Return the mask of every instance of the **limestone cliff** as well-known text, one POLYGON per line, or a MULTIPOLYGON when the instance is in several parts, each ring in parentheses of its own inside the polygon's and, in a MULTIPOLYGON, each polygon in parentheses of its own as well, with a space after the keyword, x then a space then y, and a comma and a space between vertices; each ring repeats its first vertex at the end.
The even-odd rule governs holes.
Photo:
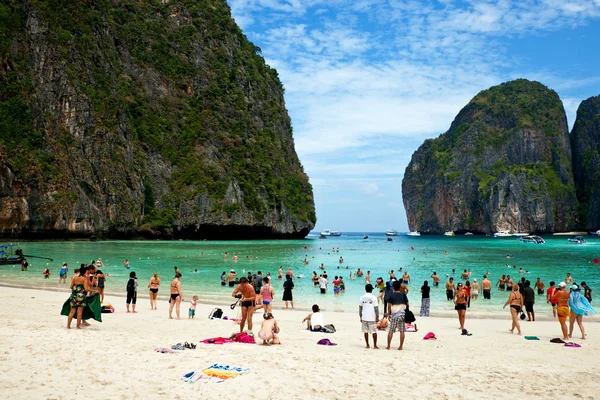
POLYGON ((571 135, 571 143, 573 154, 573 166, 576 190, 580 206, 580 224, 582 228, 597 231, 600 227, 600 96, 596 96, 582 102, 577 111, 577 117, 571 135))
POLYGON ((295 152, 291 124, 284 104, 284 90, 276 71, 265 64, 259 48, 250 43, 233 20, 225 0, 179 1, 85 0, 5 0, 0 5, 0 237, 45 238, 92 237, 222 238, 227 239, 304 237, 316 223, 312 188, 295 152))
POLYGON ((406 170, 402 185, 403 199, 410 229, 428 233, 441 233, 445 231, 468 231, 488 233, 500 230, 538 232, 567 231, 577 226, 575 191, 571 163, 571 150, 565 113, 558 94, 537 82, 520 79, 496 86, 479 93, 460 111, 447 132, 435 139, 427 140, 414 154, 406 170))

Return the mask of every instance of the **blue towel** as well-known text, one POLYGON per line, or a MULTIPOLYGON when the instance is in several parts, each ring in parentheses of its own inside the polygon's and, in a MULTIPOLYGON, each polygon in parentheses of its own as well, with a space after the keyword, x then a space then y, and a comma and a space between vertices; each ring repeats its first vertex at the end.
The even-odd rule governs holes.
POLYGON ((571 293, 568 302, 570 309, 574 311, 577 316, 582 315, 588 316, 586 315, 597 313, 585 297, 581 295, 580 291, 576 290, 571 293))

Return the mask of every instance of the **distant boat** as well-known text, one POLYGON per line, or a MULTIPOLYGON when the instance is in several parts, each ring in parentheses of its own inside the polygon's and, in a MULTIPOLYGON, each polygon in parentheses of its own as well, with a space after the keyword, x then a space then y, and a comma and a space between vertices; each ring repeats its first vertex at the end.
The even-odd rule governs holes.
POLYGON ((584 240, 583 236, 578 235, 573 238, 569 238, 568 241, 569 242, 571 243, 582 244, 586 243, 585 238, 584 240))
POLYGON ((394 230, 387 230, 385 234, 387 235, 385 236, 399 236, 399 235, 398 231, 394 230))
POLYGON ((467 236, 471 236, 474 235, 474 234, 470 232, 467 232, 463 235, 467 236))
POLYGON ((414 232, 410 232, 406 235, 411 236, 419 236, 421 235, 420 232, 416 231, 412 231, 414 232))
POLYGON ((321 236, 341 236, 341 234, 340 232, 328 229, 324 229, 321 233, 320 232, 321 236))
POLYGON ((453 231, 448 231, 443 234, 446 236, 453 236, 455 235, 453 231))
POLYGON ((526 243, 545 244, 545 240, 539 236, 527 235, 523 236, 521 236, 517 239, 520 241, 526 243))
POLYGON ((512 236, 509 231, 499 231, 495 233, 494 232, 494 237, 508 237, 512 236))
POLYGON ((369 238, 368 235, 364 234, 363 239, 368 239, 369 238))
POLYGON ((513 236, 520 237, 526 236, 530 236, 531 235, 527 232, 518 232, 510 234, 513 236))

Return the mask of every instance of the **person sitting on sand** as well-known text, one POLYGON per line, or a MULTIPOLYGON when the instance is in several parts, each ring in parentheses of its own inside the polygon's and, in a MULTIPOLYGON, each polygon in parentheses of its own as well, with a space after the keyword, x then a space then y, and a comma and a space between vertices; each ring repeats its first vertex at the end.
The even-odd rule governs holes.
POLYGON ((376 325, 377 329, 380 330, 384 331, 388 328, 389 324, 389 319, 388 317, 384 315, 384 317, 377 322, 376 325))
POLYGON ((303 319, 302 323, 307 322, 307 330, 315 332, 321 332, 324 326, 324 317, 320 310, 319 306, 315 303, 312 307, 312 312, 307 317, 303 319))
POLYGON ((271 312, 268 312, 263 315, 264 320, 261 325, 261 329, 258 333, 258 337, 263 340, 263 345, 281 344, 278 335, 277 335, 280 331, 278 324, 271 312))

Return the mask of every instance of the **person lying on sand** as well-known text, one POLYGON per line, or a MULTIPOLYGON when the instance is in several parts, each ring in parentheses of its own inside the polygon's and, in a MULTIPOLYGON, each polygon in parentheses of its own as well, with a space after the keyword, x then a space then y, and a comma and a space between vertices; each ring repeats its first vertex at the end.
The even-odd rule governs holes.
POLYGON ((263 315, 264 319, 262 323, 261 328, 258 334, 258 337, 263 340, 263 345, 277 344, 281 344, 277 334, 281 331, 276 321, 271 313, 268 312, 263 315))

